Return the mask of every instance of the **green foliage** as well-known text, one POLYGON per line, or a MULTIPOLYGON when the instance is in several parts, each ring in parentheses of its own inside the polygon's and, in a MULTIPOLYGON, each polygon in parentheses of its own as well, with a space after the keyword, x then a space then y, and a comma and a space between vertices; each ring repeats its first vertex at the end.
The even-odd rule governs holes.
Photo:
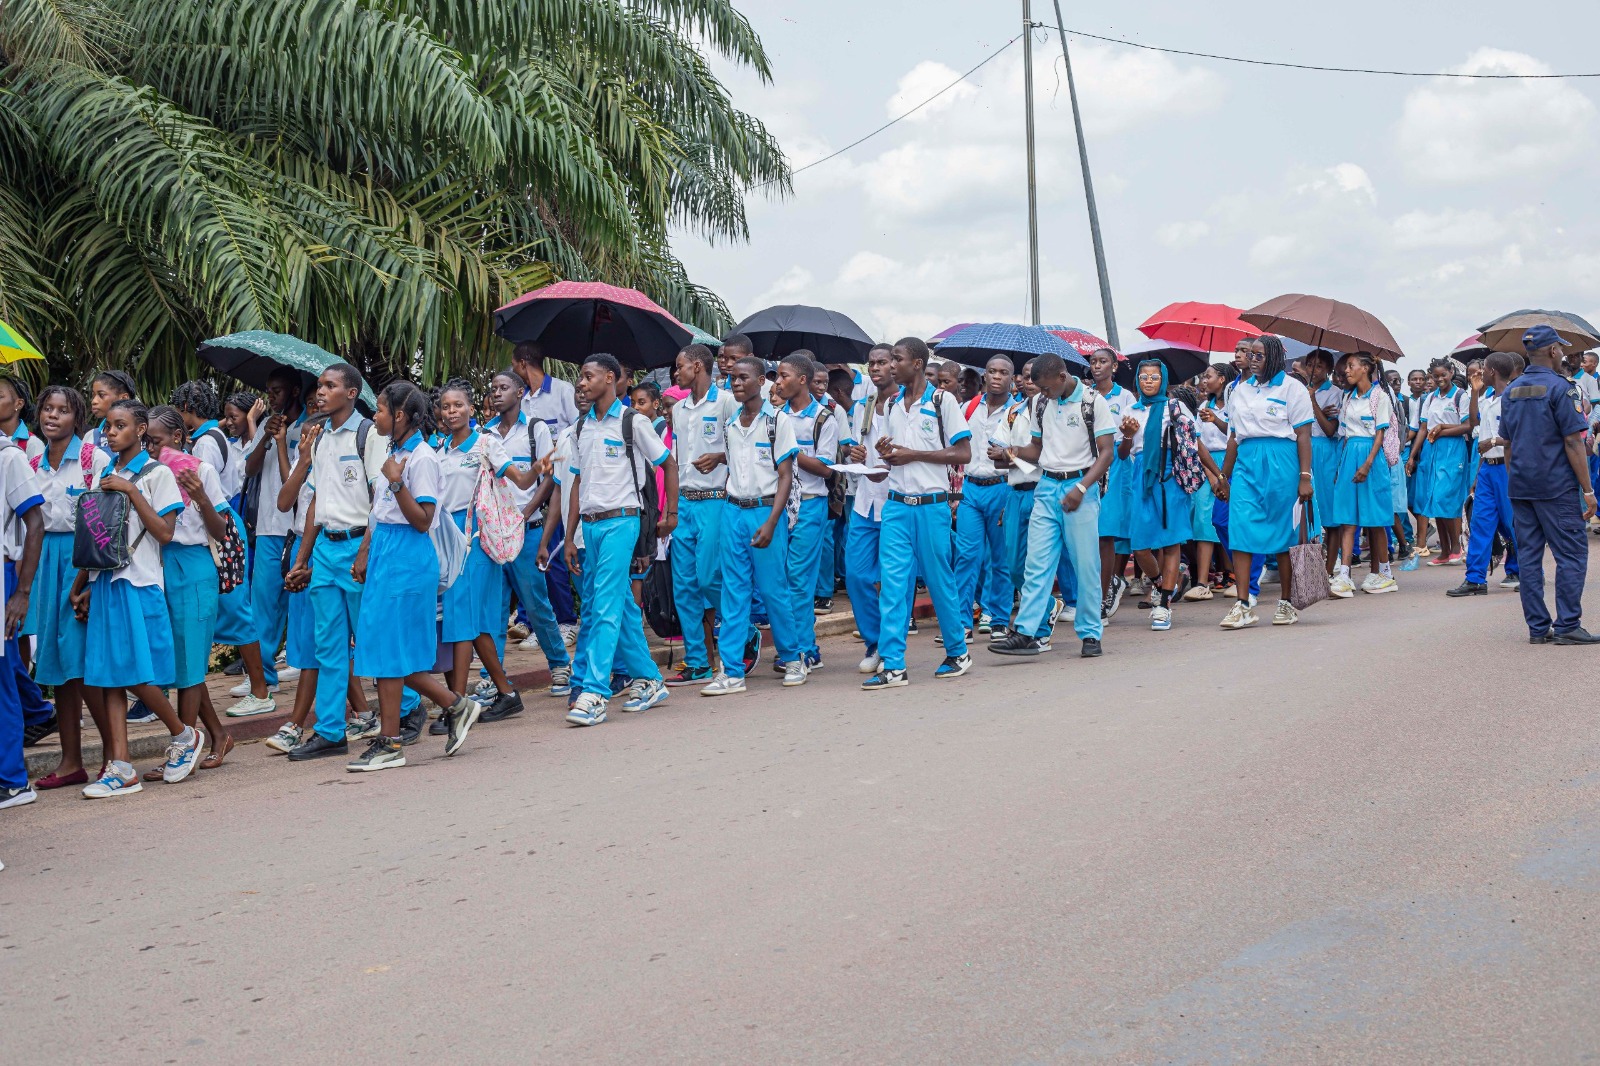
POLYGON ((493 308, 558 276, 638 287, 684 320, 718 331, 730 321, 716 294, 694 284, 670 251, 672 228, 723 241, 747 237, 743 197, 757 184, 787 192, 788 165, 762 124, 736 109, 708 66, 703 49, 769 77, 769 60, 748 22, 725 0, 181 0, 5 0, 0 14, 0 313, 47 353, 52 376, 80 381, 92 366, 129 366, 157 396, 196 371, 193 348, 204 337, 255 328, 291 333, 343 354, 379 382, 396 373, 436 380, 503 362, 507 352, 491 332, 493 308))

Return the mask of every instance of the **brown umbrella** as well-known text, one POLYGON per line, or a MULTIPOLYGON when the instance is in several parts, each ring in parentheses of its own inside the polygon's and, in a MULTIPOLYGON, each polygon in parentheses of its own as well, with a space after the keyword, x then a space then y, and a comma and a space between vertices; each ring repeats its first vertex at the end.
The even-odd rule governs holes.
POLYGON ((1240 314, 1241 319, 1269 333, 1276 333, 1311 345, 1345 353, 1364 350, 1385 361, 1398 361, 1403 355, 1389 330, 1374 316, 1352 305, 1322 297, 1300 294, 1285 294, 1240 314))
POLYGON ((1541 325, 1550 326, 1561 338, 1564 346, 1571 350, 1585 351, 1600 344, 1600 339, 1593 335, 1586 320, 1560 312, 1544 311, 1524 311, 1509 315, 1488 324, 1483 331, 1480 342, 1494 351, 1523 354, 1522 336, 1528 329, 1541 325))

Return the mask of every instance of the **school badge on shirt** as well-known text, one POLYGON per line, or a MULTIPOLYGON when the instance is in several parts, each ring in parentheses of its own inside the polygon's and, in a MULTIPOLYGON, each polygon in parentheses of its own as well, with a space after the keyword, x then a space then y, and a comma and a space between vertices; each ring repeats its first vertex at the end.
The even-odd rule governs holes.
POLYGON ((932 434, 935 430, 934 418, 924 415, 921 419, 920 427, 923 434, 932 434))
POLYGON ((702 418, 702 438, 705 443, 713 443, 717 441, 719 425, 717 419, 710 417, 702 418))

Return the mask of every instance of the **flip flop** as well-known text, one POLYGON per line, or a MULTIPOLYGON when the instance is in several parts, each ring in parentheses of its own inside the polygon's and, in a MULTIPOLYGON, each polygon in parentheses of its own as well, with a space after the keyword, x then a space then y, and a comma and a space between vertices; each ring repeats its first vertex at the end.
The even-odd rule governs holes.
POLYGON ((216 768, 221 766, 235 745, 231 735, 224 735, 220 748, 215 749, 200 762, 198 768, 207 770, 216 768))
POLYGON ((89 780, 86 769, 80 769, 62 776, 53 771, 35 781, 33 787, 37 790, 46 790, 87 784, 89 780))

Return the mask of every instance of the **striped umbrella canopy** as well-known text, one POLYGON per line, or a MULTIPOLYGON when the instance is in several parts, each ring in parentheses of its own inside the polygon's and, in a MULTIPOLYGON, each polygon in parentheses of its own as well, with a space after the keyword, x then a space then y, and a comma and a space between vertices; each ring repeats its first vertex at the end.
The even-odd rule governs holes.
POLYGON ((14 329, 0 320, 0 363, 12 363, 26 359, 44 360, 44 356, 14 329))
POLYGON ((1002 323, 973 324, 948 336, 938 348, 941 357, 982 369, 995 354, 1008 355, 1019 368, 1029 357, 1054 353, 1080 369, 1088 369, 1087 357, 1053 332, 1042 327, 1002 323))

